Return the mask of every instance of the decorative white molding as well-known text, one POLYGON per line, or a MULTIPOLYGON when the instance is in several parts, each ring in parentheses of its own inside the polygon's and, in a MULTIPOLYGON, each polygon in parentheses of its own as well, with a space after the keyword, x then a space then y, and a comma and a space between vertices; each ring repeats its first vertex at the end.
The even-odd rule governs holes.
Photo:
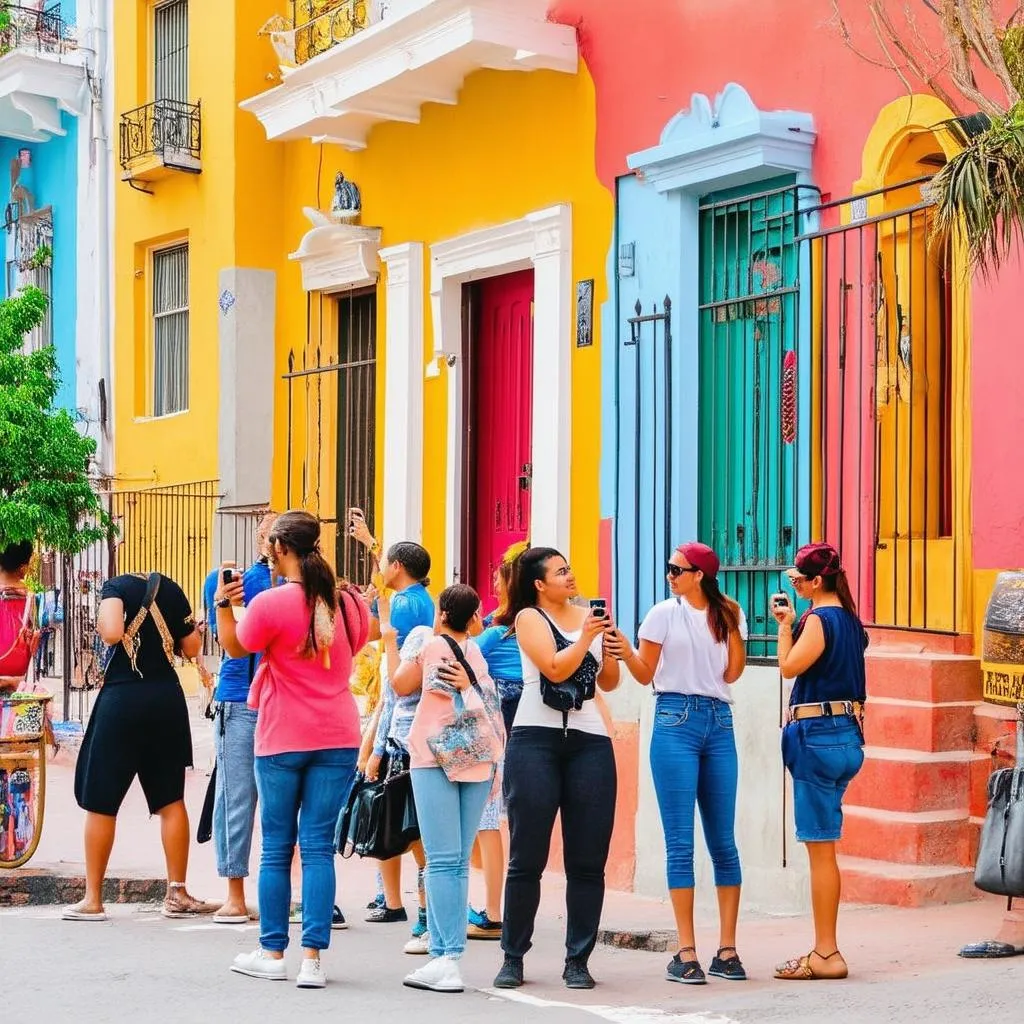
POLYGON ((379 250, 380 257, 387 269, 386 300, 385 376, 384 481, 383 539, 386 546, 404 540, 420 542, 422 538, 423 443, 424 275, 424 245, 418 241, 379 250))
POLYGON ((469 281, 533 267, 534 279, 532 450, 533 476, 530 541, 569 551, 571 431, 571 354, 574 327, 572 273, 572 218, 570 205, 559 205, 502 225, 477 231, 431 246, 431 294, 435 359, 448 366, 448 413, 446 507, 446 563, 451 579, 461 572, 463 404, 462 395, 462 286, 469 281))
POLYGON ((303 211, 314 226, 303 238, 298 249, 287 258, 300 263, 304 290, 328 293, 376 285, 379 275, 378 251, 381 235, 381 228, 355 226, 338 222, 310 206, 303 211))
POLYGON ((0 136, 33 142, 44 142, 55 136, 67 134, 61 126, 61 111, 79 117, 88 107, 88 89, 82 51, 54 54, 27 49, 15 49, 0 57, 0 136))
POLYGON ((578 66, 576 28, 546 21, 547 0, 407 0, 393 3, 386 17, 296 68, 282 68, 284 83, 239 104, 260 119, 269 139, 326 138, 352 150, 364 149, 372 126, 387 121, 418 123, 424 102, 455 103, 466 75, 480 69, 524 71, 543 69, 575 74, 578 66))
POLYGON ((627 163, 659 192, 722 189, 763 180, 772 173, 809 175, 812 167, 812 150, 817 137, 813 117, 809 114, 787 111, 766 113, 759 110, 745 89, 736 83, 729 83, 712 104, 705 94, 693 94, 690 109, 677 114, 666 126, 658 146, 630 155, 627 163))

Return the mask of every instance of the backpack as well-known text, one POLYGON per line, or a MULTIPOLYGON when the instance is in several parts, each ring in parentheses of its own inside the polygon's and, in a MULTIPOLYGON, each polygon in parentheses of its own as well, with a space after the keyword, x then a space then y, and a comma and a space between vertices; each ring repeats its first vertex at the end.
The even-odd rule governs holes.
POLYGON ((33 622, 34 598, 28 591, 13 589, 0 590, 0 678, 24 679, 27 675, 34 654, 39 642, 40 634, 33 622))

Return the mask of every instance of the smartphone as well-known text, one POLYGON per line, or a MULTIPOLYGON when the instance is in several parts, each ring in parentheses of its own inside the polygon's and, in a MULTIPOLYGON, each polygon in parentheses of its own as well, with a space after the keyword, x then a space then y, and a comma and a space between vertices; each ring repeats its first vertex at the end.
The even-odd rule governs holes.
POLYGON ((230 585, 233 581, 235 573, 239 573, 241 575, 237 569, 230 567, 222 569, 222 581, 224 585, 230 585))
POLYGON ((791 603, 789 597, 785 593, 779 592, 772 595, 770 600, 772 609, 787 609, 791 607, 791 603))
POLYGON ((607 608, 605 599, 592 599, 589 603, 591 609, 595 617, 603 618, 607 617, 607 608))

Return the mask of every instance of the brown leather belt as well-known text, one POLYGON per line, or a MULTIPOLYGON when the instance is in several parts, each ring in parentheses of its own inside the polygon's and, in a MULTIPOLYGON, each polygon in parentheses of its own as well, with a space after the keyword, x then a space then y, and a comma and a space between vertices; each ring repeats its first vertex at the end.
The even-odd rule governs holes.
POLYGON ((863 703, 858 701, 833 701, 820 703, 795 705, 789 708, 789 721, 796 721, 804 719, 822 717, 852 716, 859 719, 863 717, 864 709, 863 703))

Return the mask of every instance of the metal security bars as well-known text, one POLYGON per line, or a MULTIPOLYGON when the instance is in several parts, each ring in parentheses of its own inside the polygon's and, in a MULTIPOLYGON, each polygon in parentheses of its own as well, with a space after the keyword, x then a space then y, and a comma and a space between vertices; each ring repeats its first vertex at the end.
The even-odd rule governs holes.
POLYGON ((323 53, 350 38, 369 24, 369 0, 292 0, 292 22, 294 26, 294 62, 300 65, 323 53))
POLYGON ((39 288, 49 300, 44 320, 30 332, 26 339, 26 346, 29 351, 35 351, 53 344, 53 327, 52 304, 54 298, 52 284, 53 244, 54 238, 52 207, 21 213, 11 226, 14 233, 14 257, 7 265, 7 295, 13 295, 20 288, 30 286, 39 288))
POLYGON ((130 176, 135 163, 155 159, 168 168, 189 173, 200 173, 202 137, 201 124, 201 105, 166 99, 138 107, 121 115, 120 128, 120 163, 126 175, 130 176))
POLYGON ((189 401, 189 248, 187 244, 153 252, 152 260, 153 274, 153 416, 164 416, 187 410, 189 401))
POLYGON ((799 520, 801 483, 807 481, 798 456, 797 376, 800 327, 800 263, 797 243, 803 189, 790 184, 754 194, 737 190, 706 197, 700 207, 698 522, 699 538, 715 549, 722 561, 722 588, 745 608, 749 631, 748 654, 753 660, 774 655, 776 626, 769 612, 770 595, 780 589, 780 573, 791 564, 802 532, 799 520))
POLYGON ((962 385, 963 338, 957 327, 961 312, 950 257, 927 244, 932 211, 922 192, 925 176, 864 195, 821 204, 822 227, 803 239, 809 248, 815 306, 814 335, 817 394, 814 498, 815 532, 841 548, 862 617, 876 625, 945 632, 961 629, 963 609, 964 490, 957 470, 958 426, 953 419, 954 395, 962 385))
POLYGON ((42 53, 62 53, 65 47, 65 25, 61 15, 61 7, 58 3, 45 10, 23 4, 4 3, 0 9, 0 56, 20 48, 42 53))
POLYGON ((187 0, 168 0, 153 9, 154 100, 159 101, 167 100, 187 105, 189 95, 188 36, 189 21, 187 0))
POLYGON ((297 504, 319 517, 323 528, 322 549, 335 551, 338 574, 357 583, 369 583, 369 562, 365 551, 347 536, 347 509, 361 507, 372 530, 380 536, 381 525, 376 520, 375 486, 376 472, 376 291, 333 297, 320 294, 309 295, 307 340, 300 353, 289 352, 287 380, 288 447, 287 452, 287 507, 297 504))

